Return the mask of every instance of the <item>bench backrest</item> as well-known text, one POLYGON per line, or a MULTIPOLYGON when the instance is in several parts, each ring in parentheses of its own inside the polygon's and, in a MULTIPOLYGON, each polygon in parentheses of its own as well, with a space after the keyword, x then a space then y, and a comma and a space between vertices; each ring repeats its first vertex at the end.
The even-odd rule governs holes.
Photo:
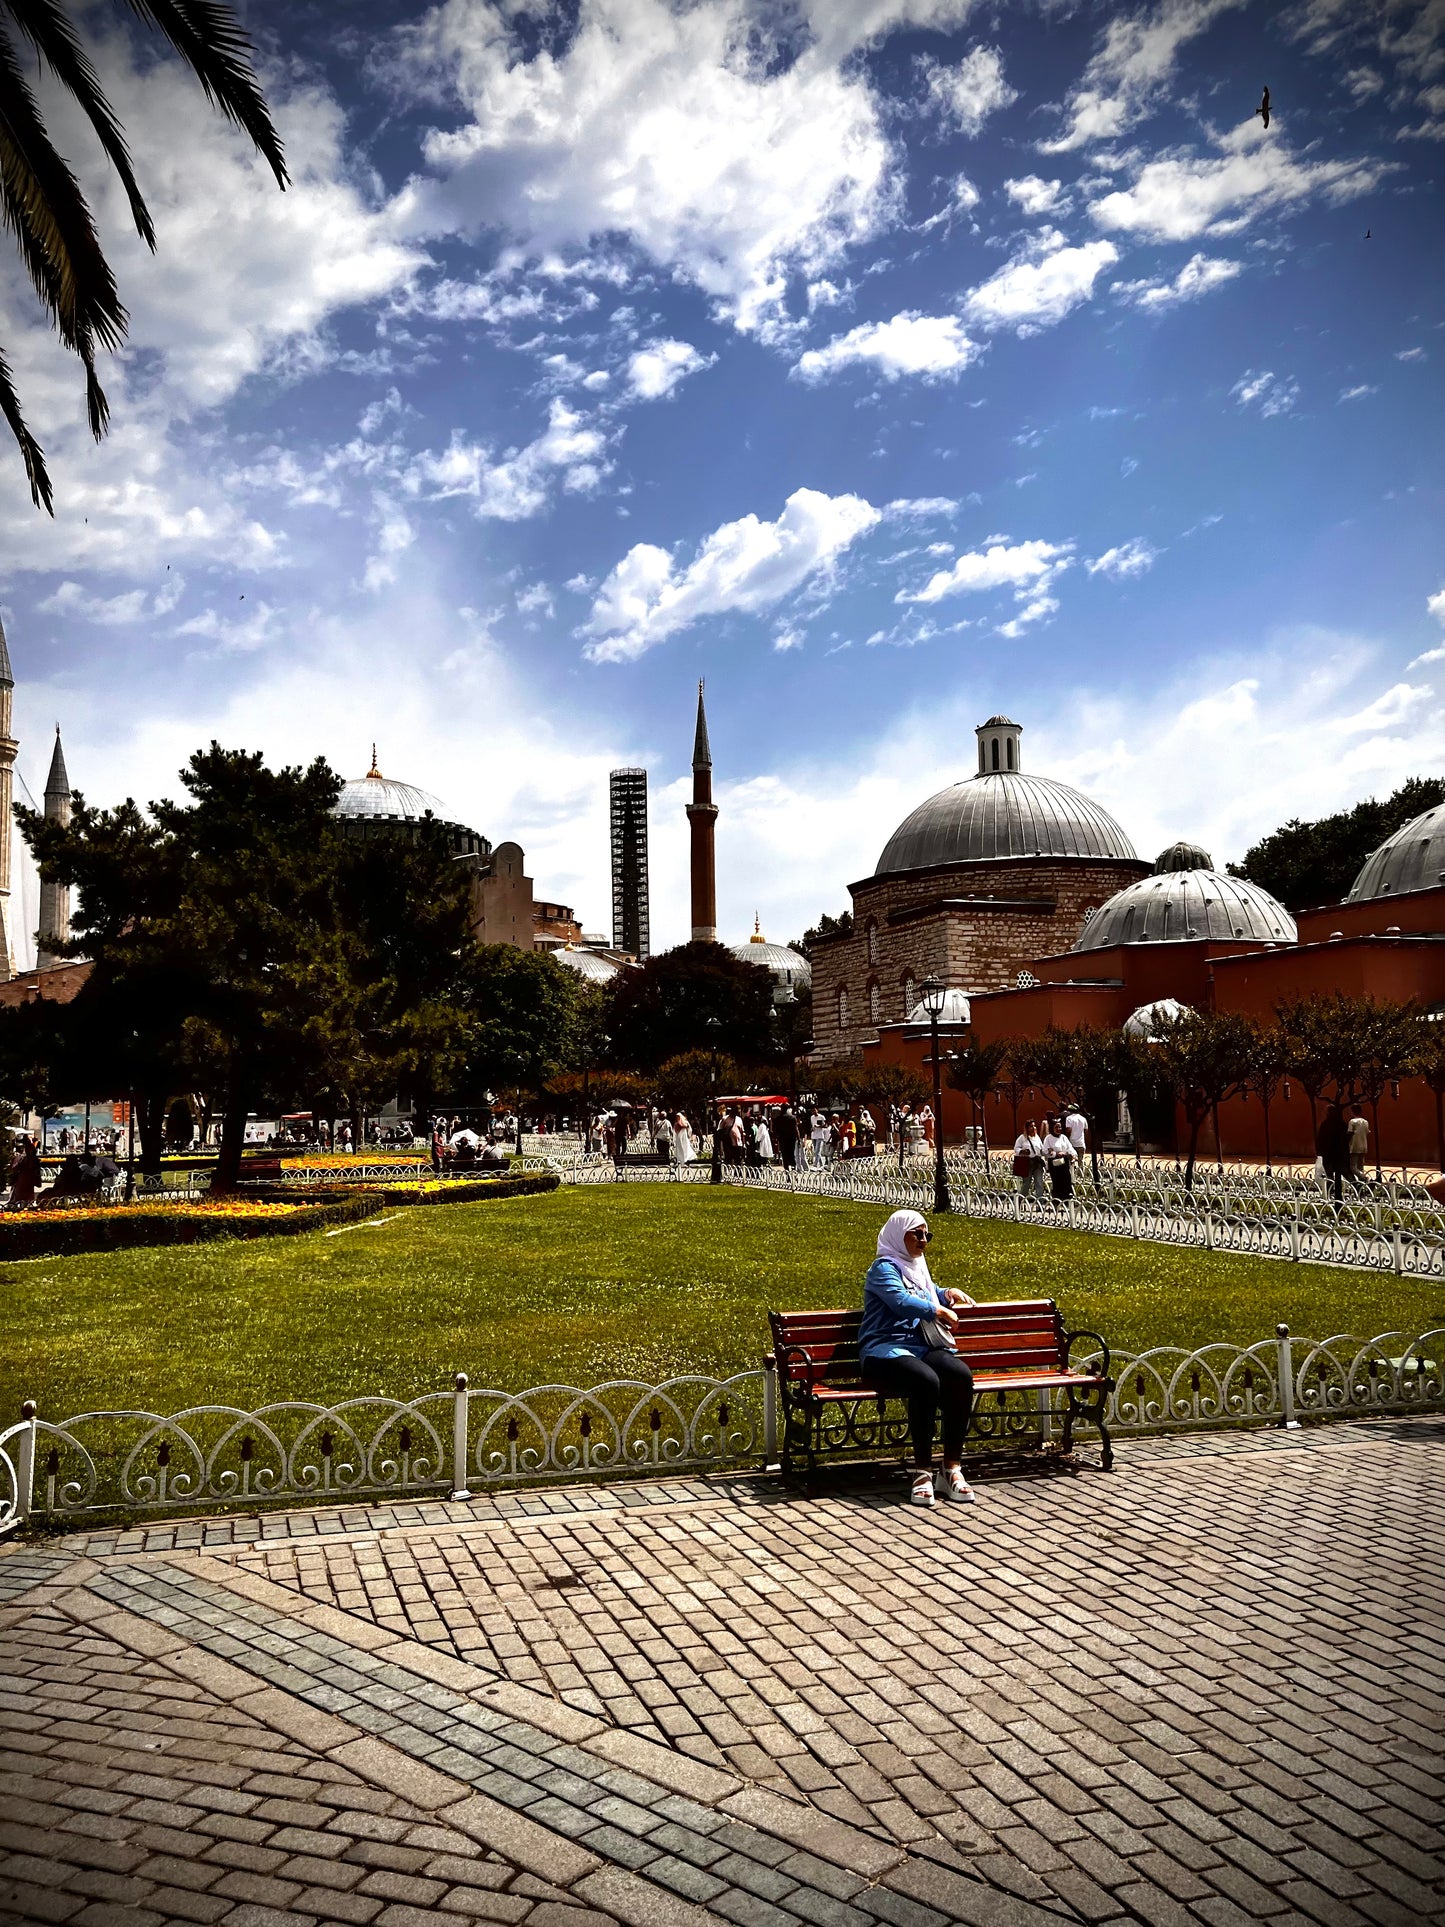
MULTIPOLYGON (((1052 1300, 1019 1300, 956 1307, 960 1323, 954 1335, 958 1353, 976 1372, 1062 1369, 1067 1357, 1061 1315, 1052 1300)), ((792 1379, 835 1385, 858 1383, 860 1373, 858 1338, 863 1313, 857 1309, 768 1313, 779 1370, 792 1379)))

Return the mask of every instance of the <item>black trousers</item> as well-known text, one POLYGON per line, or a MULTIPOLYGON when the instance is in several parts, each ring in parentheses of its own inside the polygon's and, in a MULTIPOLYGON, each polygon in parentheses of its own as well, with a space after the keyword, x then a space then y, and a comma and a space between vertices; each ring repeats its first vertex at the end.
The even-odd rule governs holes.
POLYGON ((931 1350, 926 1359, 910 1355, 893 1358, 873 1358, 863 1361, 861 1375, 865 1383, 886 1397, 906 1400, 916 1466, 925 1467, 932 1465, 935 1422, 941 1408, 942 1416, 943 1448, 946 1461, 960 1459, 973 1401, 973 1377, 968 1364, 951 1351, 931 1350))

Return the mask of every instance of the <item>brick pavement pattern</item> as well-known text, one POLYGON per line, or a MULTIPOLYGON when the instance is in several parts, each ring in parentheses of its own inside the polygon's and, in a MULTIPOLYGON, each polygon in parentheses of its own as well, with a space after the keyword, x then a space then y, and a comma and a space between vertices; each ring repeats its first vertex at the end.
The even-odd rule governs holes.
POLYGON ((1445 1503, 1445 1421, 1413 1418, 1308 1431, 1129 1442, 1114 1475, 997 1477, 972 1509, 910 1510, 877 1485, 806 1501, 765 1480, 683 1481, 147 1527, 0 1553, 1 1918, 111 1922, 345 1920, 397 1927, 464 1916, 564 1927, 614 1920, 661 1927, 720 1918, 772 1927, 964 1922, 1399 1923, 1445 1918, 1445 1558, 1431 1524, 1445 1503))

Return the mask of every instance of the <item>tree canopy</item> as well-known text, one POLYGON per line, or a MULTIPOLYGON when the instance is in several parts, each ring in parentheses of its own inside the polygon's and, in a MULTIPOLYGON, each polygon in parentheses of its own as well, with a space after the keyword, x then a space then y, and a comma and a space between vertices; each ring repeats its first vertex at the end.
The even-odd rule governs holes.
POLYGON ((765 967, 740 961, 722 944, 688 943, 651 957, 614 980, 608 1002, 609 1062, 644 1071, 655 1071, 663 1062, 694 1050, 719 1051, 753 1064, 777 1057, 779 1042, 774 1021, 773 978, 765 967))
POLYGON ((1416 816, 1445 800, 1445 779, 1412 777, 1383 802, 1371 798, 1327 817, 1307 822, 1294 818, 1250 848, 1241 863, 1228 865, 1229 872, 1260 885, 1292 912, 1336 901, 1347 894, 1365 860, 1380 843, 1416 816))

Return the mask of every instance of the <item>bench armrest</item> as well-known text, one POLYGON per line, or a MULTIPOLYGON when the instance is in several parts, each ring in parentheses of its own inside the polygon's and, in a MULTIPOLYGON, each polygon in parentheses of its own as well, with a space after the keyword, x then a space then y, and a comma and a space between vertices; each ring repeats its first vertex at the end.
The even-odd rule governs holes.
POLYGON ((799 1381, 794 1376, 795 1366, 803 1366, 803 1384, 807 1396, 811 1397, 818 1379, 818 1366, 808 1348, 801 1345, 789 1345, 779 1349, 777 1353, 777 1365, 784 1384, 795 1384, 799 1381))
POLYGON ((1072 1368, 1070 1354, 1074 1343, 1083 1340, 1091 1340, 1102 1354, 1102 1365, 1097 1375, 1107 1381, 1110 1377, 1111 1354, 1109 1346, 1099 1333, 1081 1330, 1063 1333, 1065 1358, 1072 1368))

